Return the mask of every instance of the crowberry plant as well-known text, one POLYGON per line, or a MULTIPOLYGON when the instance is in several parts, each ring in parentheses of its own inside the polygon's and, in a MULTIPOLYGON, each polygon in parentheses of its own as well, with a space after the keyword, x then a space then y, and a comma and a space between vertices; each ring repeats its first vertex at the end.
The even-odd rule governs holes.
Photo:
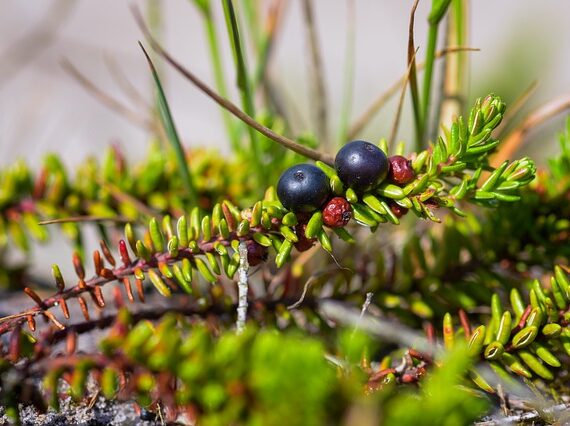
MULTIPOLYGON (((461 23, 466 1, 432 1, 423 85, 419 84, 417 63, 411 19, 407 70, 416 134, 409 147, 379 138, 370 143, 359 139, 333 149, 323 105, 317 105, 315 129, 300 134, 267 70, 282 8, 271 8, 263 25, 251 2, 221 1, 236 69, 241 108, 225 97, 229 80, 220 62, 213 1, 192 0, 205 20, 217 78, 215 91, 166 51, 135 11, 149 46, 165 61, 247 127, 229 115, 224 118, 234 157, 225 160, 216 152, 183 148, 152 57, 146 56, 157 91, 153 120, 161 126, 152 136, 165 143, 154 145, 143 164, 133 165, 118 148, 109 150, 101 164, 91 160, 78 166, 73 179, 57 156, 49 156, 37 173, 22 162, 0 172, 0 279, 29 297, 30 308, 0 317, 0 411, 17 420, 24 404, 42 411, 65 404, 90 404, 98 395, 135 404, 142 420, 192 424, 332 424, 359 420, 390 425, 421 424, 469 424, 513 402, 509 418, 565 422, 554 415, 567 408, 567 362, 570 355, 569 200, 570 186, 570 120, 561 139, 561 155, 540 171, 528 157, 511 160, 513 143, 503 149, 505 104, 496 94, 477 99, 471 109, 461 105, 441 123, 428 123, 428 118, 442 115, 433 99, 465 99, 466 93, 432 95, 434 72, 439 24, 448 21, 445 56, 464 54, 451 40, 464 40, 461 23), (2 256, 18 250, 32 262, 31 243, 50 239, 49 226, 59 226, 74 246, 71 277, 52 265, 53 284, 35 287, 2 256), (84 234, 84 220, 96 221, 100 239, 95 247, 84 234), (550 406, 523 413, 538 392, 550 406), (95 329, 102 337, 86 348, 82 345, 95 329), (239 22, 248 20, 246 38, 239 22)), ((359 137, 369 118, 341 128, 337 140, 344 141, 359 137)), ((309 34, 315 29, 311 1, 302 2, 309 34)), ((454 80, 467 74, 456 62, 442 77, 454 80)), ((318 66, 317 49, 310 55, 318 66)), ((327 80, 315 75, 316 85, 327 80)))

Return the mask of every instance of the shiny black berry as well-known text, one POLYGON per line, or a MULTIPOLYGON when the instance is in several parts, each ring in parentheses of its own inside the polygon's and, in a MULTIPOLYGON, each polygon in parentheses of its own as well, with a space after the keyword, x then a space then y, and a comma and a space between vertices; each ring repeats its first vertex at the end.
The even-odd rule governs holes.
POLYGON ((289 210, 300 212, 311 212, 321 207, 328 199, 330 189, 328 179, 324 172, 315 166, 308 164, 300 164, 287 169, 281 176, 277 185, 277 194, 283 206, 289 210))
POLYGON ((335 160, 335 167, 338 175, 342 182, 353 189, 358 192, 362 192, 370 190, 384 180, 388 173, 389 167, 389 163, 387 158, 383 151, 376 146, 368 142, 357 140, 349 143, 342 147, 337 154, 335 160))

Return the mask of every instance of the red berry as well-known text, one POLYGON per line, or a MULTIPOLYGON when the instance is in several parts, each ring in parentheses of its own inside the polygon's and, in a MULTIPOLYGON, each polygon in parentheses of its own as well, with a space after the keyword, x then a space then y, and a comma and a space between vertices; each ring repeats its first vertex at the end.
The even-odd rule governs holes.
POLYGON ((415 174, 412 168, 410 160, 402 156, 396 155, 388 158, 390 166, 388 176, 388 180, 396 184, 400 185, 404 185, 410 182, 415 178, 415 174))
POLYGON ((408 209, 394 202, 390 202, 390 209, 395 216, 399 218, 400 218, 406 214, 407 214, 408 210, 408 209))
POLYGON ((267 248, 261 245, 254 241, 251 240, 246 242, 248 262, 250 266, 255 266, 267 260, 268 254, 267 248))
POLYGON ((328 226, 332 228, 336 228, 343 227, 349 222, 352 217, 352 208, 349 202, 345 198, 339 197, 334 197, 326 204, 323 210, 323 223, 328 226))
POLYGON ((308 239, 306 236, 305 231, 307 224, 305 223, 301 223, 295 226, 295 230, 298 240, 294 245, 296 249, 300 252, 306 251, 310 249, 315 243, 317 239, 308 239))

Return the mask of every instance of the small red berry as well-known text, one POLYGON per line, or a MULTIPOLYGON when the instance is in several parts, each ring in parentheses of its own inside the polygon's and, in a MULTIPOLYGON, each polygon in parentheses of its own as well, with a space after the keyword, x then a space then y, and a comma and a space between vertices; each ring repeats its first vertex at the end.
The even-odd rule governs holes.
POLYGON ((308 239, 306 236, 305 231, 307 224, 305 223, 301 223, 295 226, 295 230, 298 240, 294 245, 299 252, 303 252, 309 250, 315 243, 317 239, 308 239))
POLYGON ((400 218, 406 214, 407 214, 408 210, 408 209, 396 203, 392 202, 390 204, 390 209, 394 215, 398 218, 400 218))
POLYGON ((254 241, 248 241, 246 242, 248 262, 250 266, 255 266, 267 260, 268 256, 268 252, 266 247, 262 246, 254 241))
POLYGON ((323 210, 323 223, 328 226, 332 228, 336 228, 343 227, 349 222, 352 217, 352 208, 349 202, 345 198, 339 197, 334 197, 326 204, 323 210))
POLYGON ((399 155, 395 155, 388 158, 390 166, 388 176, 388 180, 396 184, 400 185, 404 185, 410 182, 415 178, 415 174, 413 170, 411 165, 411 161, 404 157, 399 155))

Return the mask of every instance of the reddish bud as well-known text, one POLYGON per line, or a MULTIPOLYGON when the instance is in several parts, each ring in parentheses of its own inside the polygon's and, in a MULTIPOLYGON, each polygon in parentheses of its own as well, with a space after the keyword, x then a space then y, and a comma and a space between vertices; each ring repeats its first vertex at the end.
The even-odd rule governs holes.
MULTIPOLYGON (((84 279, 85 277, 85 270, 80 256, 78 252, 74 252, 72 257, 72 261, 77 275, 80 279, 84 279)), ((62 290, 59 291, 63 291, 63 288, 62 290)))
POLYGON ((86 302, 84 298, 80 296, 77 298, 79 305, 82 312, 86 321, 89 321, 90 317, 88 307, 86 302))
POLYGON ((143 280, 136 278, 135 281, 137 292, 139 299, 143 304, 145 301, 144 293, 143 280))
POLYGON ((323 209, 323 223, 329 227, 334 228, 338 228, 343 227, 349 222, 352 217, 352 208, 349 202, 345 198, 339 197, 334 197, 327 203, 323 209))
POLYGON ((29 315, 28 314, 27 319, 28 326, 32 332, 36 330, 36 323, 33 315, 29 315))
POLYGON ((70 318, 70 314, 69 311, 68 306, 65 299, 62 296, 59 300, 59 305, 65 318, 68 319, 70 318))
POLYGON ((404 185, 410 182, 415 178, 415 174, 412 168, 410 160, 402 156, 396 155, 388 158, 390 166, 387 180, 399 185, 404 185))
POLYGON ((103 268, 103 261, 102 261, 100 252, 96 249, 93 253, 93 262, 95 270, 96 275, 100 276, 101 275, 101 271, 103 268))
POLYGON ((121 239, 118 246, 119 248, 119 253, 124 266, 129 266, 132 262, 129 255, 126 243, 123 239, 121 239))
POLYGON ((124 277, 122 281, 127 295, 128 300, 132 303, 134 303, 134 297, 132 291, 131 283, 129 278, 128 277, 124 277))
POLYGON ((254 241, 247 241, 246 245, 248 254, 248 262, 250 266, 255 266, 267 260, 268 255, 267 248, 259 244, 254 241))
POLYGON ((301 223, 295 226, 295 230, 298 240, 294 245, 299 252, 303 252, 309 250, 315 243, 317 239, 308 239, 306 236, 305 231, 307 224, 305 223, 301 223))
POLYGON ((400 218, 406 214, 407 214, 408 210, 408 209, 394 202, 390 202, 390 209, 395 216, 399 218, 400 218))
POLYGON ((116 262, 114 257, 111 252, 107 244, 104 240, 100 240, 100 246, 103 253, 103 254, 109 263, 114 267, 116 266, 116 262))

